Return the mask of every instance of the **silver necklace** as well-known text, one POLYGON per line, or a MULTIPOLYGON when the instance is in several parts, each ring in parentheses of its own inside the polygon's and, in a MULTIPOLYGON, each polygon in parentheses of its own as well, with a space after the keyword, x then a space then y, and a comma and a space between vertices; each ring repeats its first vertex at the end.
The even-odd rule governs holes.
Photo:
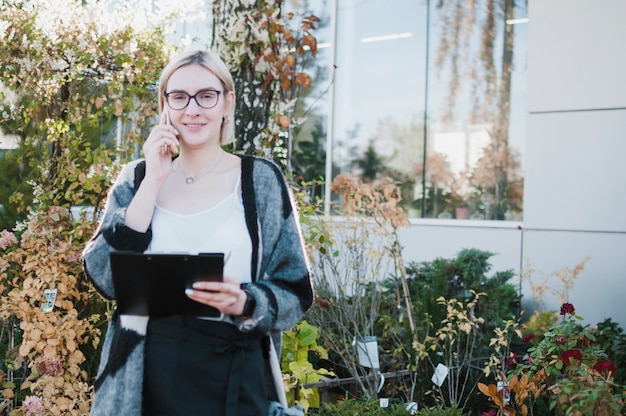
POLYGON ((183 175, 185 178, 185 183, 189 185, 193 184, 194 183, 198 180, 214 171, 220 164, 221 161, 225 152, 223 151, 222 150, 218 159, 215 164, 206 171, 196 177, 188 176, 185 172, 183 166, 182 161, 179 160, 179 166, 183 175))

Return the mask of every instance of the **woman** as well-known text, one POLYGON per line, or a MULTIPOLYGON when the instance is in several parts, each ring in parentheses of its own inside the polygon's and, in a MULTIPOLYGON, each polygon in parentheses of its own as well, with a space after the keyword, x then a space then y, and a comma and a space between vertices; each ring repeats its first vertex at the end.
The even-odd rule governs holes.
POLYGON ((221 252, 226 254, 223 282, 198 282, 187 294, 192 300, 214 307, 225 315, 221 320, 178 315, 161 318, 144 318, 114 314, 104 341, 91 415, 267 415, 268 393, 264 381, 263 341, 269 333, 279 342, 280 331, 291 328, 311 305, 313 296, 308 267, 296 215, 284 177, 276 165, 264 159, 227 153, 221 146, 233 141, 235 96, 233 80, 224 63, 213 53, 206 51, 188 51, 175 58, 164 68, 159 81, 160 124, 153 128, 143 147, 144 159, 134 161, 125 166, 110 191, 103 218, 97 231, 84 250, 85 270, 99 292, 109 299, 115 299, 108 255, 111 251, 160 252, 221 252))

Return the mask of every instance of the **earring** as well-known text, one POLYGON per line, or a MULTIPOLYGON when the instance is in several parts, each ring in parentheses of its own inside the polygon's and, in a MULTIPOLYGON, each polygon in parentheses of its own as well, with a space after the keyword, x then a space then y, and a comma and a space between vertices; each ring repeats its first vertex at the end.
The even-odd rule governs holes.
POLYGON ((223 124, 225 125, 229 123, 229 117, 228 115, 224 115, 223 120, 223 124))

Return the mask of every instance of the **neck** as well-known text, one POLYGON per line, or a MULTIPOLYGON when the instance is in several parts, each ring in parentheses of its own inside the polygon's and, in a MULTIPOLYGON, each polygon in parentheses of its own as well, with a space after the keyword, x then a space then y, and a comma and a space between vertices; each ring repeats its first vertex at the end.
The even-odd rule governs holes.
POLYGON ((180 171, 184 178, 186 183, 190 185, 203 178, 216 170, 219 166, 223 158, 225 152, 220 147, 218 152, 212 152, 210 160, 206 158, 194 158, 192 159, 181 156, 178 160, 180 171), (191 161, 194 168, 190 168, 187 164, 191 161))
POLYGON ((192 152, 186 153, 182 152, 178 158, 178 162, 182 167, 186 175, 194 177, 202 174, 212 167, 216 165, 223 155, 224 151, 221 147, 205 152, 192 152))

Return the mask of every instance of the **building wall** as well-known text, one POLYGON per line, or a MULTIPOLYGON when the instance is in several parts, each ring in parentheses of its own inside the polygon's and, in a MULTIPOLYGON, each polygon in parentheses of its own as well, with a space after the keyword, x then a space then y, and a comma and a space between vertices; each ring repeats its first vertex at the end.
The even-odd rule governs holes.
MULTIPOLYGON (((463 248, 472 247, 494 252, 493 271, 513 269, 519 272, 522 266, 532 267, 536 283, 547 277, 552 288, 561 288, 560 280, 553 273, 573 268, 584 259, 588 258, 583 271, 578 276, 568 298, 585 321, 592 324, 610 318, 626 328, 626 311, 622 299, 626 293, 626 136, 626 27, 622 21, 626 13, 626 3, 622 0, 530 0, 529 5, 528 89, 528 134, 526 139, 524 217, 522 223, 506 222, 489 225, 479 221, 456 221, 416 220, 402 235, 405 258, 420 261, 453 256, 463 248)), ((529 285, 522 281, 521 286, 527 311, 534 307, 529 285)), ((544 299, 546 309, 557 309, 560 305, 559 297, 548 292, 544 299)))
POLYGON ((626 13, 626 2, 619 0, 538 0, 530 2, 528 103, 529 107, 526 159, 528 168, 525 178, 524 227, 524 254, 535 261, 536 267, 557 269, 566 266, 573 267, 576 262, 588 255, 589 259, 577 280, 569 300, 587 321, 594 323, 610 317, 626 328, 626 310, 620 301, 626 290, 626 194, 623 190, 626 177, 626 82, 626 28, 622 21, 626 13))

